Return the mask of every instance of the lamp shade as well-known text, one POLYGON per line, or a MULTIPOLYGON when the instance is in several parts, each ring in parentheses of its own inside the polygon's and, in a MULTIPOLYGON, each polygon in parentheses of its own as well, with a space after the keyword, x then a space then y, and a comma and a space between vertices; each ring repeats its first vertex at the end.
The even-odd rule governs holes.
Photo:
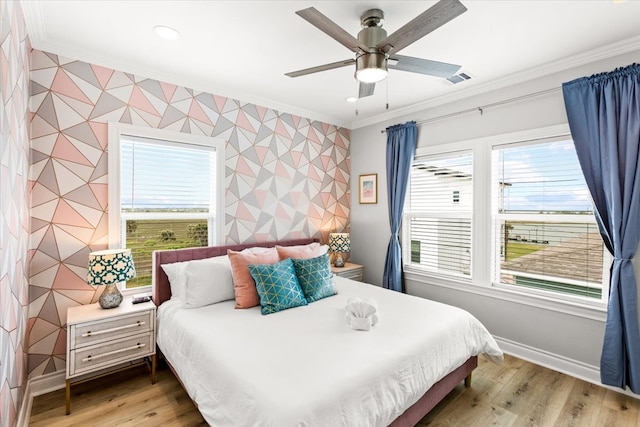
POLYGON ((132 256, 130 249, 112 249, 108 250, 98 251, 89 254, 87 283, 94 286, 103 285, 109 285, 125 281, 135 277, 136 274, 132 256))
POLYGON ((349 233, 329 233, 329 249, 333 252, 351 252, 350 241, 350 237, 349 233))
POLYGON ((87 283, 96 286, 104 285, 105 287, 98 301, 102 308, 107 309, 118 307, 124 298, 117 288, 116 284, 133 278, 136 274, 132 256, 130 249, 112 249, 89 253, 87 283))

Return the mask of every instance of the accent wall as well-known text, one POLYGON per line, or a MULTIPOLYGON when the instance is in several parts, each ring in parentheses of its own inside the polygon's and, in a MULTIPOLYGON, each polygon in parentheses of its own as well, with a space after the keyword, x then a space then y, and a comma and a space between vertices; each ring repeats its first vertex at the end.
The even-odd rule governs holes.
POLYGON ((31 48, 26 32, 23 14, 19 2, 0 1, 0 96, 1 100, 0 107, 0 426, 15 426, 27 379, 26 358, 26 346, 28 303, 28 294, 29 200, 29 120, 28 111, 29 55, 31 48))
POLYGON ((107 128, 110 121, 213 137, 225 141, 225 212, 219 216, 225 220, 225 244, 315 236, 325 241, 329 232, 347 230, 350 210, 349 168, 349 130, 232 99, 126 73, 41 51, 33 50, 31 58, 31 164, 30 175, 32 190, 31 223, 31 262, 29 272, 29 309, 28 372, 31 377, 65 369, 66 311, 68 307, 96 302, 98 295, 85 281, 89 252, 106 248, 108 243, 108 223, 107 128))

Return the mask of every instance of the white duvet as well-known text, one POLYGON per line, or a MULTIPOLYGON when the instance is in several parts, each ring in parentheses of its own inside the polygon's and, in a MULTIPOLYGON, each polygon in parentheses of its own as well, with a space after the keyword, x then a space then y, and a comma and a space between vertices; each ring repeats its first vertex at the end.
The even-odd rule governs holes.
POLYGON ((336 276, 337 295, 303 306, 264 316, 258 307, 242 310, 234 308, 234 300, 194 309, 183 308, 177 300, 166 301, 158 310, 158 345, 181 379, 187 391, 208 423, 214 426, 269 426, 278 427, 301 426, 386 426, 413 404, 436 382, 474 355, 484 353, 497 362, 502 361, 502 353, 493 338, 479 321, 464 310, 416 297, 409 296, 336 276), (379 322, 369 331, 355 331, 345 322, 344 309, 348 297, 372 297, 378 302, 379 322))

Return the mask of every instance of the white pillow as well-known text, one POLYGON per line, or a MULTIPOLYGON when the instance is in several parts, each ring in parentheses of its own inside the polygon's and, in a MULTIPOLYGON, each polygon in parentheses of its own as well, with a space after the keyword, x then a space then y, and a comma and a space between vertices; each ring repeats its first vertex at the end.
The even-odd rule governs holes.
POLYGON ((196 308, 224 301, 235 299, 235 293, 230 263, 227 258, 227 263, 220 262, 216 263, 194 263, 188 266, 186 270, 186 286, 185 286, 183 303, 186 308, 196 308))
POLYGON ((176 299, 183 300, 182 295, 184 292, 186 281, 186 277, 184 274, 184 270, 188 262, 174 262, 176 263, 164 264, 160 265, 167 275, 170 284, 171 292, 171 300, 176 299))
POLYGON ((184 302, 184 293, 186 286, 186 280, 187 282, 186 274, 187 268, 191 265, 214 263, 225 263, 229 266, 229 260, 227 255, 221 256, 196 260, 171 263, 160 265, 167 275, 170 283, 171 291, 171 299, 179 299, 184 302))

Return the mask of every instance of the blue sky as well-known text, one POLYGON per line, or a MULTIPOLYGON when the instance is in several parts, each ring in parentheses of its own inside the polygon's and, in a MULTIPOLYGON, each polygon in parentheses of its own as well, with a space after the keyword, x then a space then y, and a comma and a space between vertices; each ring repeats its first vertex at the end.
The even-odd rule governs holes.
POLYGON ((592 206, 590 198, 576 154, 572 140, 563 140, 524 146, 506 147, 493 154, 500 161, 495 175, 497 180, 508 184, 504 190, 504 208, 506 212, 521 211, 534 212, 551 211, 592 212, 592 206))
MULTIPOLYGON (((493 181, 498 189, 498 183, 504 182, 504 206, 500 207, 503 213, 514 212, 536 213, 543 212, 582 213, 588 214, 592 212, 591 200, 575 151, 572 139, 565 139, 531 144, 514 144, 495 147, 493 153, 493 181)), ((473 167, 469 152, 457 156, 445 157, 422 162, 425 166, 443 168, 470 174, 473 167)))

